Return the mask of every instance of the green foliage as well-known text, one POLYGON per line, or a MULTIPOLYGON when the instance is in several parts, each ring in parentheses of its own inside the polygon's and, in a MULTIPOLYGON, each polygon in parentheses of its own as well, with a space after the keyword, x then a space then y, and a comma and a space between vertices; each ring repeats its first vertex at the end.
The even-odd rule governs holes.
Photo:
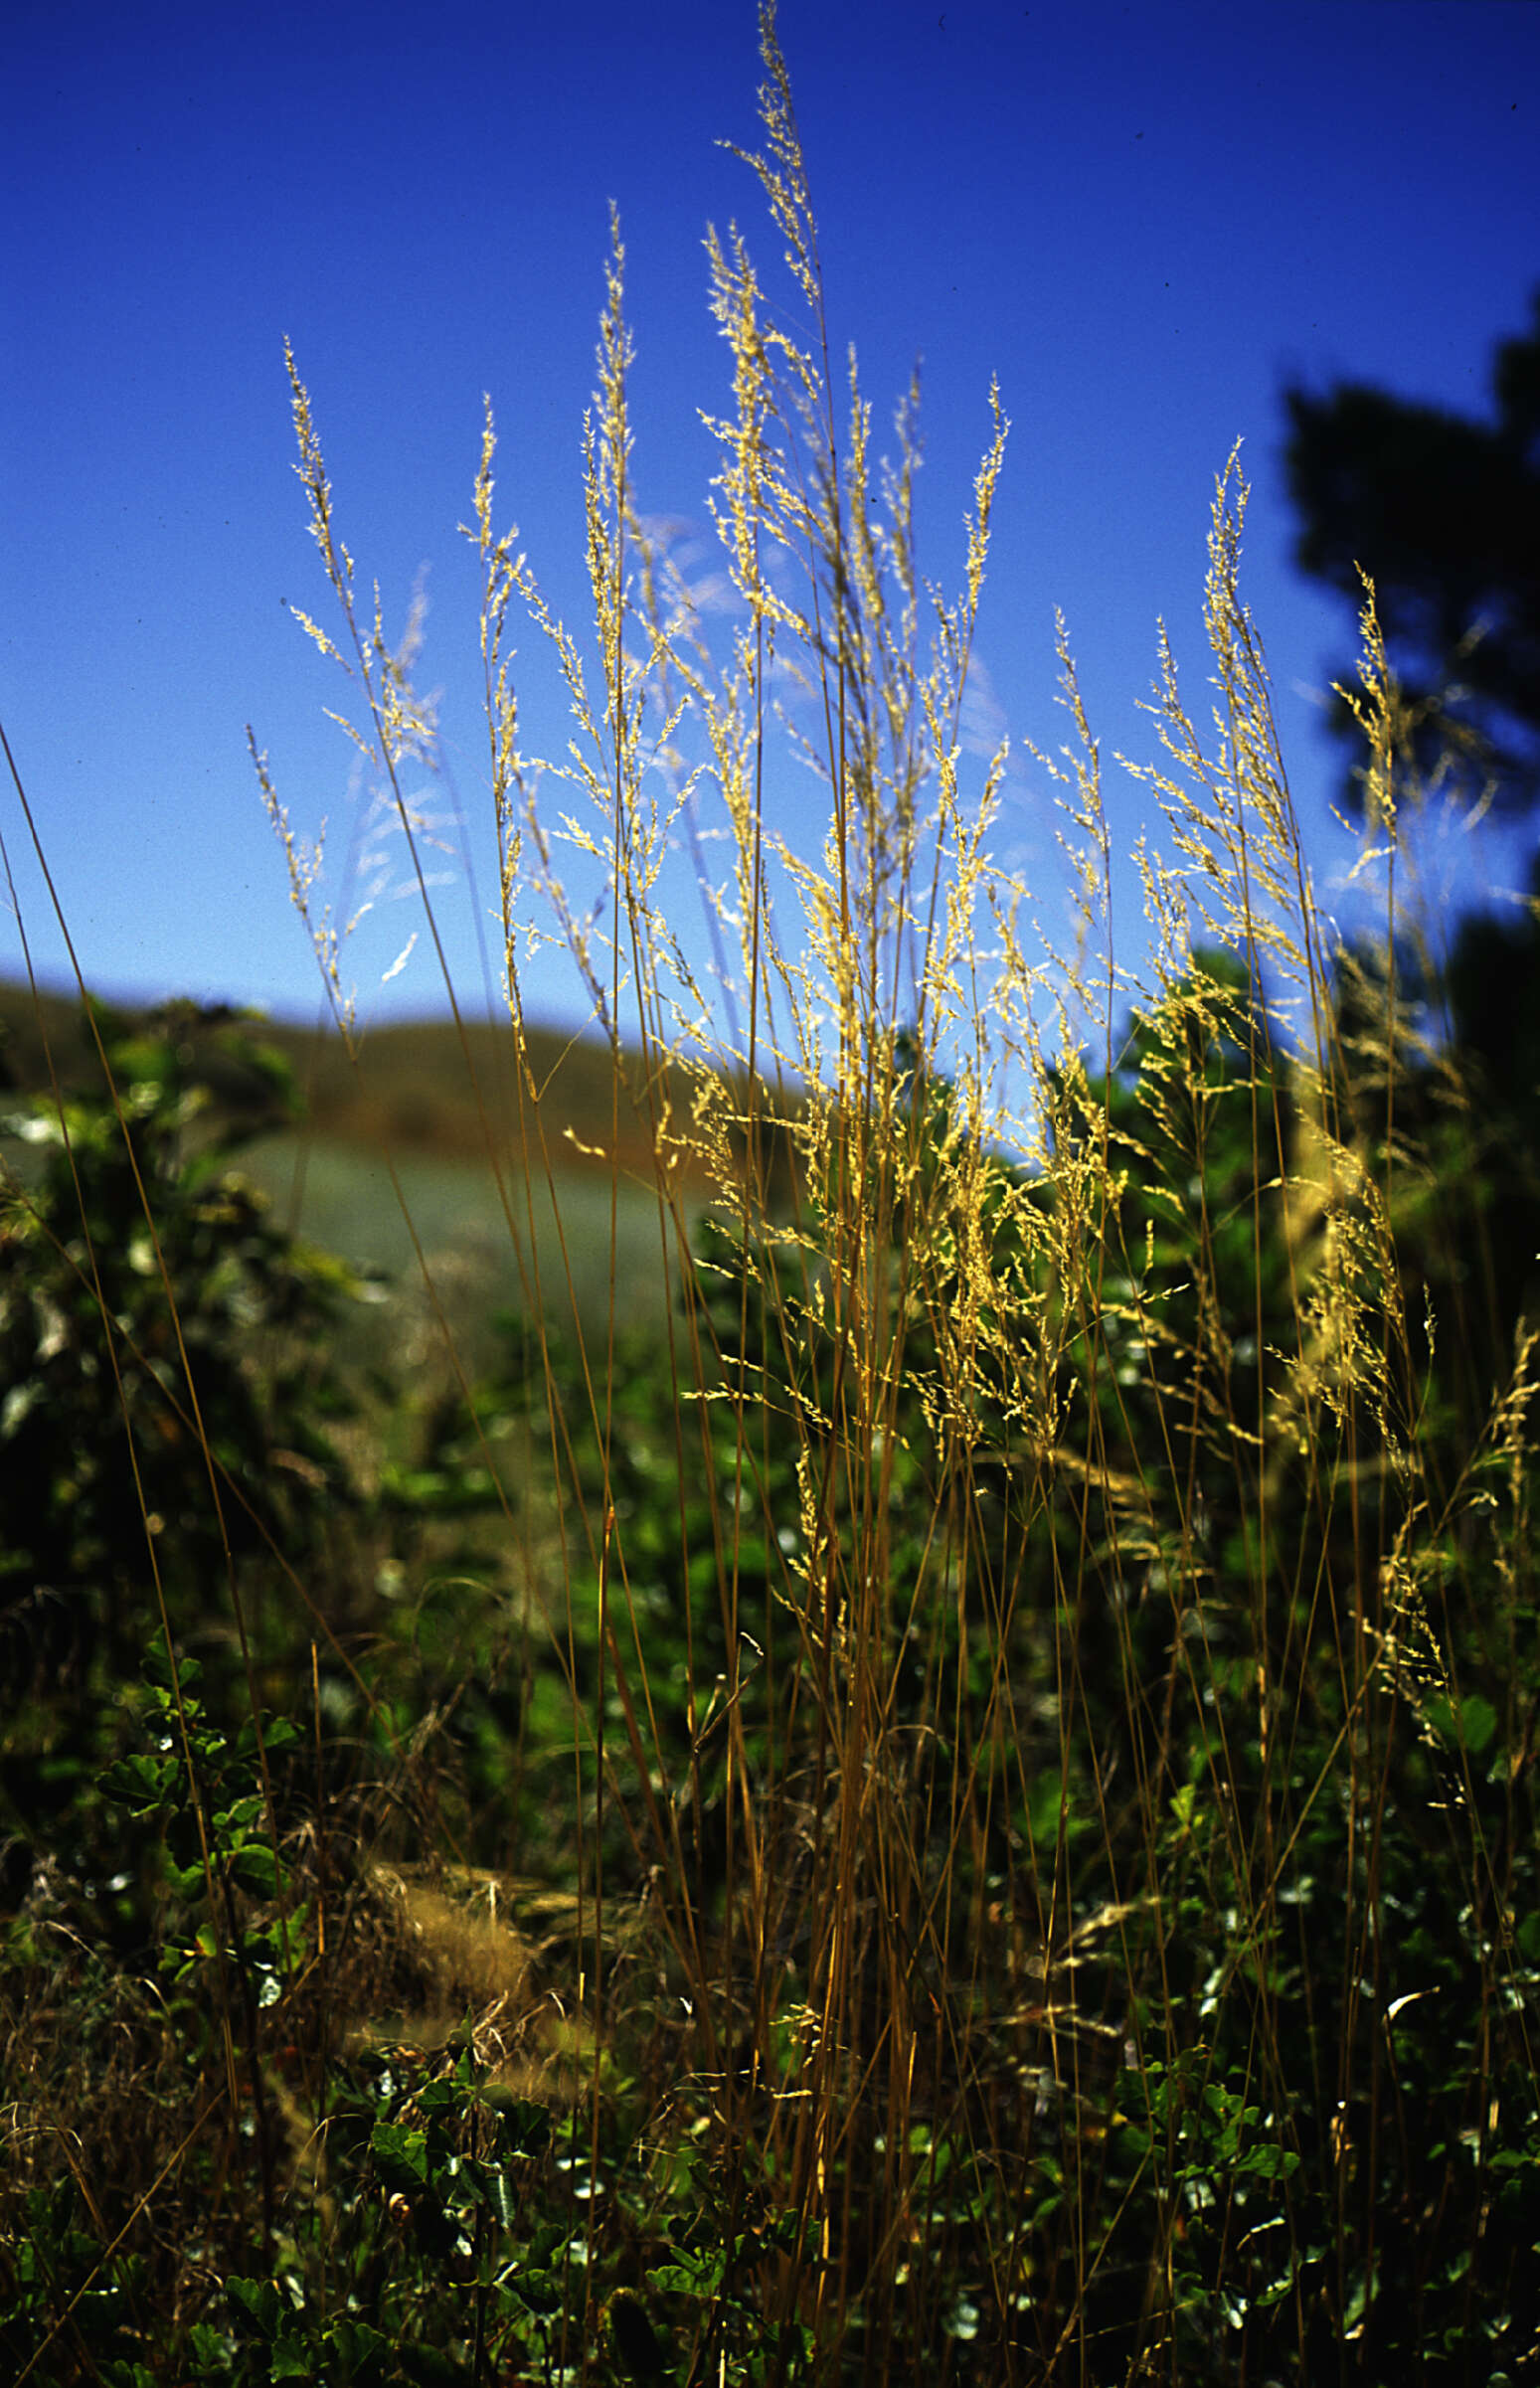
MULTIPOLYGON (((508 1368, 477 1395, 475 1433, 432 1427, 422 1531, 493 1516, 483 1452, 507 1444, 566 1454, 546 1493, 522 1501, 533 1550, 564 1550, 565 1620, 522 1660, 520 1700, 435 1754, 491 1864, 500 1834, 580 1886, 596 1853, 621 1912, 653 1896, 667 1849, 669 1930, 655 1948, 611 1924, 609 2044, 579 2033, 565 2059, 594 2082, 573 2107, 508 2088, 494 2003, 433 2049, 404 2037, 325 2049, 372 1877, 352 1840, 320 1856, 315 1792, 350 1794, 299 1719, 228 1722, 207 1705, 199 1661, 152 1647, 141 1691, 93 1728, 96 1774, 71 1778, 69 1834, 114 1840, 115 1871, 69 1992, 84 2020, 125 1963, 159 1985, 158 2130, 231 2087, 251 2131, 181 2158, 185 2185, 248 2165, 247 2224, 218 2228, 177 2341, 189 2378, 416 2381, 562 2370, 678 2380, 708 2358, 744 2381, 824 2378, 831 2355, 783 2290, 814 2262, 793 2200, 796 2128, 818 2081, 818 1937, 806 1872, 841 1795, 831 1721, 863 1698, 850 1640, 786 1642, 819 1533, 824 1581, 853 1585, 880 1515, 884 1599, 864 1616, 902 1768, 874 1786, 913 1872, 859 1942, 849 2056, 869 2067, 898 1992, 946 2018, 894 2141, 883 2106, 841 2089, 842 2139, 829 2153, 847 2367, 903 2371, 942 2345, 957 2379, 1009 2377, 1073 2324, 1108 2379, 1159 2357, 1202 2379, 1352 2343, 1368 2366, 1473 2379, 1519 2341, 1540 2185, 1540 2119, 1524 2038, 1540 1968, 1525 1748, 1540 1666, 1513 1557, 1527 1528, 1522 1390, 1485 1446, 1419 1452, 1465 1488, 1445 1510, 1438 1582, 1414 1551, 1423 1475, 1351 1476, 1377 1431, 1395 1443, 1404 1390, 1340 1342, 1301 1387, 1300 1221, 1284 1200, 1317 1130, 1233 967, 1208 956, 1131 1034, 1112 1080, 1061 1072, 1055 1133, 1107 1166, 1071 1300, 1051 1183, 992 1160, 974 1180, 1004 1331, 1043 1338, 1049 1400, 1099 1465, 1044 1473, 996 1362, 972 1373, 963 1435, 944 1404, 964 1283, 955 1208, 962 1135, 953 1092, 933 1078, 919 1107, 914 1168, 873 1255, 905 1336, 879 1464, 854 1467, 841 1437, 827 1224, 791 1248, 703 1224, 674 1341, 617 1343, 599 1408, 582 1352, 511 1327, 508 1368), (730 1941, 746 1919, 736 1852, 744 1776, 802 1787, 760 1821, 776 1959, 739 1993, 738 2046, 699 2054, 663 2102, 642 2086, 700 1988, 681 1929, 730 1941), (1331 1600, 1366 1529, 1390 1554, 1380 1617, 1355 1679, 1331 1600), (565 1741, 583 1798, 555 1831, 545 1769, 565 1741), (1076 1886, 1063 1927, 1042 1921, 1056 1879, 1076 1886), (1094 2215, 1096 2263, 1064 2269, 1094 2215)), ((103 2237, 77 2193, 18 2184, 0 2331, 7 2358, 138 2381, 166 2255, 126 2213, 103 2237)), ((4 1978, 18 2044, 45 1993, 47 1909, 33 1894, 12 1924, 4 1978)), ((386 1708, 411 1730, 409 1682, 389 1634, 369 1667, 386 1708)), ((1357 1263, 1366 1313, 1383 1316, 1389 1281, 1372 1243, 1357 1263)))
MULTIPOLYGON (((327 1512, 350 1495, 347 1472, 326 1431, 344 1396, 325 1364, 326 1332, 359 1285, 335 1261, 298 1246, 272 1222, 264 1200, 229 1167, 236 1125, 207 1120, 211 1092, 173 1018, 156 1031, 134 1031, 98 1005, 93 1012, 104 1075, 102 1092, 15 1110, 4 1123, 26 1160, 8 1182, 0 1254, 0 1583, 13 1588, 6 1630, 14 1685, 28 1684, 28 1634, 33 1630, 58 1653, 106 1632, 117 1668, 157 1620, 152 1574, 177 1615, 202 1606, 210 1580, 235 1560, 279 1543, 295 1562, 323 1544, 327 1512)), ((254 1042, 225 1032, 225 1052, 290 1099, 282 1065, 254 1042)))

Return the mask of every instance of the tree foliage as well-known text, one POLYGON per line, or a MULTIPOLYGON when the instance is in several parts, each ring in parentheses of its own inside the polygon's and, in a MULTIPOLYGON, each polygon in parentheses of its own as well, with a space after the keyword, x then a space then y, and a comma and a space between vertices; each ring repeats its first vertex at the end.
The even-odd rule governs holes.
MULTIPOLYGON (((1296 560, 1307 574, 1360 603, 1363 572, 1374 581, 1380 620, 1411 711, 1419 760, 1431 770, 1447 756, 1461 764, 1475 791, 1490 783, 1496 803, 1517 811, 1540 802, 1540 293, 1535 292, 1532 328, 1497 345, 1491 369, 1492 415, 1486 422, 1358 383, 1341 383, 1321 397, 1294 386, 1284 394, 1289 426, 1285 457, 1290 496, 1299 518, 1296 560)), ((1344 706, 1335 724, 1348 737, 1354 725, 1344 706)))

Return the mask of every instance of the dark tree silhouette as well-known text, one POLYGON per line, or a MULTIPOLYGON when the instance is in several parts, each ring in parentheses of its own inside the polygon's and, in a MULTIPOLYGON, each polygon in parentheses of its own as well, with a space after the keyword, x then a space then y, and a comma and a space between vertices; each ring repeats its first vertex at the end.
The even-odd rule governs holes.
MULTIPOLYGON (((1531 330, 1496 347, 1492 368, 1493 422, 1482 422, 1358 384, 1341 384, 1321 398, 1294 386, 1284 393, 1290 428, 1285 453, 1290 496, 1301 521, 1295 556, 1303 571, 1360 603, 1359 565, 1373 577, 1388 650, 1416 715, 1418 759, 1430 768, 1448 753, 1510 813, 1540 804, 1540 291, 1536 289, 1531 330)), ((1343 735, 1357 735, 1344 706, 1336 722, 1343 735)), ((1351 669, 1333 676, 1351 684, 1351 669)))

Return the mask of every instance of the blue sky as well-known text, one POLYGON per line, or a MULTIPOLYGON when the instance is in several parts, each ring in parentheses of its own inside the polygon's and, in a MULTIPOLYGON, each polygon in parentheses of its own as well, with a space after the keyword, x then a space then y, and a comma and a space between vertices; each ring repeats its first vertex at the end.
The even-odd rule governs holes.
MULTIPOLYGON (((319 985, 245 751, 250 721, 299 830, 327 818, 334 867, 361 828, 345 744, 322 710, 344 698, 285 610, 328 616, 293 460, 281 342, 289 336, 316 410, 344 536, 398 629, 423 567, 430 605, 422 679, 436 688, 466 842, 443 861, 442 922, 460 991, 480 1004, 476 920, 495 896, 467 519, 485 390, 498 413, 499 502, 561 612, 583 619, 580 423, 591 386, 611 198, 626 240, 642 506, 704 532, 712 453, 696 409, 728 410, 727 354, 706 312, 705 225, 738 219, 769 280, 777 253, 748 170, 718 142, 757 146, 758 40, 753 0, 563 10, 515 5, 72 8, 12 0, 4 84, 0 709, 87 980, 123 996, 184 992, 312 1017, 319 985)), ((1203 550, 1213 481, 1238 436, 1254 487, 1245 586, 1268 647, 1306 844, 1328 898, 1346 855, 1326 809, 1337 766, 1308 693, 1352 646, 1344 611, 1293 574, 1282 469, 1282 386, 1349 377, 1480 411, 1493 341, 1522 328, 1540 265, 1540 9, 1471 0, 1327 0, 1327 5, 1005 5, 1003 0, 782 0, 779 20, 811 175, 835 342, 854 341, 880 432, 918 355, 925 379, 922 568, 951 582, 994 373, 1013 425, 979 638, 979 707, 1018 751, 1004 838, 1053 929, 1064 917, 1050 796, 1023 744, 1059 745, 1053 608, 1062 606, 1103 745, 1147 758, 1156 615, 1166 618, 1193 697, 1201 695, 1203 550)), ((443 1008, 425 942, 386 980, 414 925, 387 850, 380 903, 346 962, 365 1020, 443 1008)), ((0 815, 40 975, 61 984, 66 967, 11 793, 0 815)), ((529 632, 520 638, 526 745, 560 752, 568 730, 529 632)), ((556 965, 525 975, 530 1010, 575 1021, 579 994, 556 965)), ((1524 876, 1513 844, 1469 856, 1459 892, 1524 876)), ((1125 854, 1145 814, 1141 790, 1112 784, 1113 823, 1125 854)), ((1140 939, 1136 889, 1123 874, 1119 936, 1140 939)), ((21 969, 17 930, 0 930, 0 974, 21 969)))

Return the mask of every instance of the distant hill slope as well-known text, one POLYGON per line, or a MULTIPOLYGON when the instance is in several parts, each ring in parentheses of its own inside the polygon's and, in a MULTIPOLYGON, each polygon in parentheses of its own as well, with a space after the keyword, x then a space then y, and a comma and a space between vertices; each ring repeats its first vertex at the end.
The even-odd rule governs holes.
MULTIPOLYGON (((275 1050, 292 1072, 310 1131, 330 1143, 466 1161, 486 1156, 488 1135, 504 1157, 539 1156, 539 1127, 554 1167, 581 1172, 609 1168, 610 1160, 650 1181, 654 1167, 644 1069, 638 1056, 626 1055, 619 1091, 609 1048, 596 1039, 528 1027, 525 1041, 539 1106, 520 1088, 512 1031, 483 1022, 467 1023, 462 1037, 451 1020, 394 1024, 365 1031, 356 1067, 335 1035, 221 1009, 201 1012, 189 1005, 170 1007, 225 1112, 253 1126, 279 1126, 264 1082, 239 1060, 243 1038, 275 1050)), ((0 1081, 28 1094, 48 1091, 51 1064, 65 1090, 84 1092, 100 1084, 100 1066, 78 1000, 0 980, 0 1081)), ((694 1089, 686 1073, 671 1066, 660 1082, 677 1115, 688 1121, 694 1089)), ((168 1015, 112 1007, 116 1017, 135 1027, 168 1015)), ((783 1140, 776 1137, 778 1169, 787 1167, 783 1140)))

